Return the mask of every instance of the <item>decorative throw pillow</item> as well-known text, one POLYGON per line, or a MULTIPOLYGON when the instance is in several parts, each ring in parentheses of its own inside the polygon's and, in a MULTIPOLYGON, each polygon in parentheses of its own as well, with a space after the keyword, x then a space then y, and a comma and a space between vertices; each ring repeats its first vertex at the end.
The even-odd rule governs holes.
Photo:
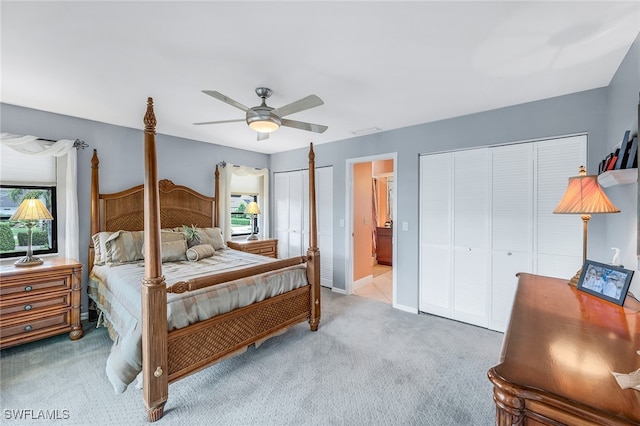
POLYGON ((109 265, 116 265, 138 261, 143 259, 142 248, 144 240, 144 235, 143 231, 121 231, 114 232, 105 242, 106 255, 105 258, 105 263, 109 265))
POLYGON ((180 240, 185 241, 185 237, 182 232, 168 231, 162 230, 161 233, 161 242, 182 241, 180 240))
POLYGON ((189 261, 196 261, 213 256, 215 250, 212 245, 208 244, 198 244, 200 245, 195 245, 191 247, 186 250, 186 256, 189 261))
POLYGON ((187 248, 186 240, 182 239, 180 240, 170 241, 161 243, 161 248, 162 263, 168 262, 181 261, 187 260, 186 254, 187 248))
POLYGON ((104 232, 99 232, 93 235, 92 238, 94 246, 94 265, 104 265, 106 261, 106 250, 105 243, 107 239, 113 235, 113 232, 109 232, 103 231, 104 232))
POLYGON ((199 228, 201 240, 201 243, 205 244, 211 244, 215 250, 223 250, 227 248, 222 235, 221 229, 217 227, 210 228, 199 228))

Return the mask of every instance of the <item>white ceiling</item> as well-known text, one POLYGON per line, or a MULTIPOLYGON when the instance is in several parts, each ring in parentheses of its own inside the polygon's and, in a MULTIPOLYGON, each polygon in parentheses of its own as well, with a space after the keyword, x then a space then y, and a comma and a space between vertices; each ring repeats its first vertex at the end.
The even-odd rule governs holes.
POLYGON ((350 138, 357 132, 378 128, 383 131, 601 87, 608 85, 640 29, 640 2, 588 1, 523 2, 449 1, 372 2, 368 1, 229 2, 211 1, 70 2, 52 1, 1 1, 1 102, 133 128, 142 128, 147 96, 154 97, 158 133, 267 153, 272 153, 350 138), (214 89, 249 107, 260 104, 254 90, 261 85, 274 90, 267 104, 275 108, 315 93, 326 104, 286 118, 327 125, 330 129, 321 134, 283 127, 265 141, 256 141, 256 134, 242 122, 194 127, 194 122, 244 118, 244 112, 200 92, 214 89))

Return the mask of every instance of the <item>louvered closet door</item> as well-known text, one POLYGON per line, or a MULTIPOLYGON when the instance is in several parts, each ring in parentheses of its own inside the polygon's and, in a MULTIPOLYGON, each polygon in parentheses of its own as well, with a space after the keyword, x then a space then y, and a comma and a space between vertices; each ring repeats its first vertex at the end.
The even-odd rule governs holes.
MULTIPOLYGON (((321 269, 320 273, 322 286, 332 288, 333 278, 333 166, 316 168, 315 173, 316 201, 316 214, 318 237, 317 245, 320 251, 321 263, 321 269)), ((308 181, 308 169, 302 172, 303 178, 303 245, 305 252, 309 245, 309 221, 308 190, 309 186, 308 181)))
POLYGON ((489 149, 475 149, 453 153, 453 241, 454 245, 453 262, 453 277, 452 318, 472 324, 486 327, 488 323, 488 294, 487 287, 488 275, 489 221, 490 205, 489 186, 490 182, 489 167, 489 149))
MULTIPOLYGON (((536 273, 542 275, 571 278, 582 265, 582 229, 583 223, 579 215, 552 214, 567 188, 569 177, 578 175, 579 167, 586 164, 587 137, 582 135, 537 142, 534 149, 536 167, 535 172, 536 183, 535 196, 537 203, 535 208, 537 221, 536 238, 537 248, 536 265, 536 273)), ((588 174, 594 174, 594 171, 587 170, 588 174)))
POLYGON ((274 173, 274 188, 276 233, 278 240, 278 252, 280 258, 285 258, 302 255, 302 217, 303 211, 302 176, 301 171, 274 173))
POLYGON ((452 240, 451 229, 452 179, 452 154, 448 153, 420 156, 420 262, 419 311, 447 317, 451 317, 452 271, 452 240))
POLYGON ((491 235, 492 240, 491 273, 491 303, 489 328, 502 332, 506 330, 510 317, 513 300, 517 286, 517 272, 532 272, 533 226, 533 143, 520 144, 491 148, 492 172, 492 196, 491 235))

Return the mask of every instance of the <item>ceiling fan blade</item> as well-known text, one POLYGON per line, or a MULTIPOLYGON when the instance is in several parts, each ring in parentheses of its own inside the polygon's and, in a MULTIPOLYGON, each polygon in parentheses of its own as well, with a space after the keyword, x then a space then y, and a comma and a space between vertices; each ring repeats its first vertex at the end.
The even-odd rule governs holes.
POLYGON ((310 131, 318 133, 322 133, 328 129, 328 127, 323 125, 316 124, 286 119, 281 119, 281 125, 284 126, 310 131))
POLYGON ((246 106, 220 93, 216 91, 204 90, 202 92, 213 97, 217 99, 233 106, 246 112, 249 108, 246 106))
POLYGON ((212 121, 206 122, 202 122, 192 123, 195 125, 199 125, 218 124, 235 122, 243 122, 247 120, 243 119, 232 119, 232 120, 212 121))
POLYGON ((299 100, 275 109, 273 110, 278 116, 282 117, 298 112, 322 105, 325 103, 316 95, 310 95, 306 97, 299 100))
POLYGON ((260 141, 265 140, 269 138, 269 133, 262 133, 258 132, 257 135, 257 141, 260 141))

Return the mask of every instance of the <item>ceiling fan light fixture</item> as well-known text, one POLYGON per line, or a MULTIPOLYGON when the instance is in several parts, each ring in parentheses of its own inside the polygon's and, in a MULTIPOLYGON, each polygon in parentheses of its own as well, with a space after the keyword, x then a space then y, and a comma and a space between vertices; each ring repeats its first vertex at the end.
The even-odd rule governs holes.
POLYGON ((253 121, 248 122, 249 127, 253 130, 260 133, 271 133, 279 129, 280 125, 278 122, 269 118, 258 118, 253 121))

